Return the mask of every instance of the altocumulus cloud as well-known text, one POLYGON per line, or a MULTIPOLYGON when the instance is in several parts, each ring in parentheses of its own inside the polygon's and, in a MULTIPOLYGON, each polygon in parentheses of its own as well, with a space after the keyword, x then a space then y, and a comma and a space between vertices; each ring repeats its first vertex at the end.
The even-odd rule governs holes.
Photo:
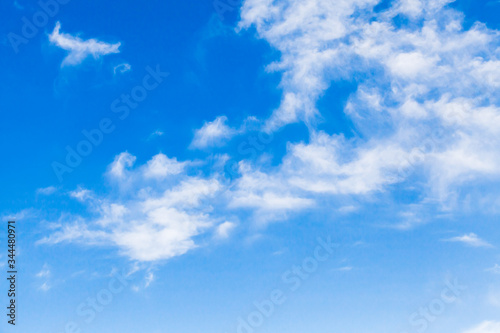
POLYGON ((61 66, 73 66, 82 63, 87 57, 91 56, 96 59, 107 54, 119 53, 120 43, 111 44, 94 39, 82 40, 81 38, 73 36, 69 34, 60 32, 61 26, 60 22, 57 22, 53 31, 49 36, 49 41, 53 44, 69 52, 67 56, 64 59, 61 66))

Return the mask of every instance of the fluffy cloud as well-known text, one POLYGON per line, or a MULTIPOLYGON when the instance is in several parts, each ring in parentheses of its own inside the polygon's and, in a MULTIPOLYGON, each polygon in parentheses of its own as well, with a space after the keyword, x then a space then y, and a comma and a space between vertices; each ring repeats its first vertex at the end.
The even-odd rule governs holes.
POLYGON ((383 190, 389 185, 406 179, 410 169, 420 168, 425 174, 427 186, 420 188, 426 195, 441 202, 448 202, 457 187, 482 179, 500 179, 500 129, 498 43, 498 32, 478 23, 467 29, 462 28, 462 14, 448 7, 449 0, 401 0, 379 13, 372 9, 380 2, 375 0, 340 1, 316 0, 302 1, 290 0, 280 1, 246 0, 242 8, 240 28, 255 27, 259 36, 281 52, 281 60, 268 66, 269 71, 282 71, 282 103, 267 122, 265 129, 271 132, 291 122, 302 121, 309 125, 311 137, 308 143, 291 146, 283 166, 290 184, 310 192, 360 194, 383 190), (350 96, 344 111, 363 139, 347 140, 340 136, 317 132, 315 124, 321 113, 315 104, 333 82, 348 79, 358 83, 357 91, 350 96), (395 25, 394 18, 399 15, 407 16, 408 24, 395 25))
MULTIPOLYGON (((268 70, 282 72, 281 88, 283 92, 281 103, 262 127, 263 131, 272 132, 292 122, 302 121, 308 125, 309 137, 302 142, 288 143, 286 153, 280 164, 269 163, 270 157, 263 154, 253 161, 238 160, 238 174, 229 179, 216 172, 196 172, 197 176, 189 176, 187 170, 199 163, 183 162, 159 153, 142 166, 134 167, 137 158, 126 152, 118 155, 109 167, 107 175, 120 194, 92 198, 86 201, 95 214, 93 218, 73 217, 73 223, 61 225, 59 230, 43 242, 79 241, 94 244, 114 244, 124 254, 135 260, 150 261, 172 258, 196 247, 196 238, 211 233, 225 238, 233 226, 226 215, 242 210, 254 212, 251 220, 263 223, 285 218, 291 213, 312 209, 339 209, 353 205, 342 198, 366 196, 390 190, 391 185, 409 181, 425 203, 439 203, 445 210, 461 186, 472 186, 482 181, 497 185, 500 175, 500 111, 498 94, 500 73, 498 32, 478 23, 465 30, 462 24, 463 15, 447 6, 448 0, 398 0, 385 10, 373 11, 379 0, 246 0, 242 6, 240 29, 255 27, 258 36, 280 51, 281 58, 268 66, 268 70), (348 79, 357 83, 357 90, 349 96, 344 111, 360 135, 353 138, 318 130, 316 124, 322 113, 315 105, 332 83, 348 79), (410 23, 396 25, 394 17, 404 15, 410 23), (339 206, 319 204, 333 197, 339 206), (221 205, 215 214, 213 209, 215 204, 221 205)), ((241 131, 228 127, 226 116, 204 124, 195 134, 191 148, 205 148, 222 144, 241 131)), ((478 247, 492 246, 473 233, 448 240, 478 247)), ((420 224, 420 219, 410 210, 407 215, 412 219, 406 225, 420 224)), ((414 202, 420 212, 422 202, 414 202)), ((483 194, 497 196, 493 190, 483 194)))
POLYGON ((217 226, 216 231, 216 237, 221 238, 221 239, 228 238, 230 234, 234 229, 236 226, 234 223, 226 221, 217 226))
POLYGON ((61 26, 60 22, 57 22, 53 31, 49 36, 49 41, 53 44, 69 52, 63 61, 61 66, 73 66, 82 63, 87 57, 92 56, 96 59, 107 54, 119 53, 120 43, 111 44, 94 39, 82 40, 81 38, 73 36, 69 34, 60 32, 61 26))
POLYGON ((190 146, 192 148, 201 149, 214 146, 218 146, 222 144, 227 140, 237 134, 237 130, 233 129, 226 125, 227 117, 223 116, 219 116, 214 121, 205 123, 202 127, 195 132, 194 138, 190 146))
POLYGON ((221 184, 215 179, 205 179, 178 174, 182 171, 182 163, 171 161, 164 155, 157 155, 143 166, 131 169, 135 157, 127 153, 119 155, 110 167, 110 175, 118 177, 115 187, 120 188, 119 182, 127 183, 130 191, 119 198, 111 192, 108 196, 88 195, 89 191, 80 189, 72 193, 73 197, 79 199, 84 197, 91 216, 86 218, 79 216, 62 216, 60 221, 56 223, 57 229, 52 235, 41 240, 41 243, 52 244, 72 242, 95 245, 113 245, 118 248, 121 254, 138 261, 154 261, 166 259, 183 254, 196 247, 195 237, 215 228, 220 220, 216 217, 212 216, 210 206, 205 203, 206 199, 213 198, 221 189, 221 184), (125 174, 123 170, 125 163, 129 168, 125 174), (150 178, 152 183, 143 183, 150 178), (164 179, 174 175, 173 179, 164 179), (164 183, 158 184, 161 179, 164 183))

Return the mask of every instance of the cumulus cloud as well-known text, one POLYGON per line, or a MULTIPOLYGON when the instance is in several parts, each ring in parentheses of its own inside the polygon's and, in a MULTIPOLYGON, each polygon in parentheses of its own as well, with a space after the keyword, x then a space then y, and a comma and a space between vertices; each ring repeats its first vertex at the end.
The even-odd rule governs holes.
MULTIPOLYGON (((439 203, 445 211, 461 186, 472 186, 482 181, 496 185, 500 177, 500 99, 499 32, 479 23, 465 29, 462 14, 447 6, 449 0, 397 0, 384 10, 374 12, 379 0, 246 0, 242 6, 240 29, 255 27, 258 36, 280 52, 281 58, 268 66, 268 70, 282 73, 281 88, 283 92, 280 105, 265 122, 263 130, 271 133, 293 122, 303 121, 309 129, 309 137, 299 142, 288 143, 285 155, 279 163, 269 163, 270 157, 264 154, 251 163, 239 157, 237 175, 229 179, 212 170, 207 174, 198 170, 195 177, 186 171, 196 163, 178 161, 175 157, 159 154, 136 168, 136 158, 127 152, 118 155, 108 168, 108 177, 117 188, 128 188, 117 196, 94 197, 86 203, 95 210, 93 218, 74 217, 71 224, 61 223, 60 229, 43 241, 51 243, 77 241, 94 244, 113 244, 125 255, 135 260, 150 261, 165 259, 185 253, 197 246, 196 238, 206 234, 226 236, 231 226, 225 213, 244 210, 253 212, 252 220, 265 223, 311 209, 331 209, 335 211, 353 204, 342 198, 367 196, 391 190, 392 185, 409 181, 424 203, 439 203), (334 83, 346 80, 355 83, 358 88, 348 97, 343 111, 360 135, 351 138, 344 134, 318 130, 316 125, 322 118, 316 103, 334 83), (409 24, 396 24, 394 18, 403 15, 409 24), (318 205, 332 198, 333 205, 318 205), (215 203, 220 204, 216 213, 213 209, 215 203)), ((190 147, 200 149, 221 145, 242 131, 227 126, 227 118, 222 115, 196 131, 190 147)), ((472 233, 446 240, 478 247, 491 247, 489 243, 472 233)), ((420 217, 407 214, 411 219, 402 229, 422 223, 420 217)), ((499 196, 486 188, 485 195, 499 196)), ((225 154, 220 163, 228 161, 225 154)))
POLYGON ((226 123, 228 118, 224 116, 220 116, 211 122, 207 122, 199 129, 195 133, 194 138, 190 146, 191 148, 198 149, 203 149, 208 147, 217 146, 221 145, 231 138, 236 134, 237 134, 237 130, 230 128, 226 123))
POLYGON ((53 44, 69 52, 68 54, 64 59, 61 66, 74 66, 83 62, 87 57, 91 56, 95 59, 108 54, 119 53, 119 48, 121 43, 112 44, 93 39, 84 40, 79 37, 73 36, 69 34, 60 32, 61 26, 60 22, 57 22, 53 31, 49 36, 49 41, 53 44))
MULTIPOLYGON (((64 216, 55 224, 56 231, 49 236, 41 239, 39 243, 54 244, 72 242, 93 245, 113 245, 118 248, 121 254, 137 261, 154 261, 167 259, 183 254, 197 246, 194 238, 214 228, 219 219, 212 216, 210 207, 203 204, 205 200, 214 196, 222 187, 217 179, 205 179, 178 174, 183 170, 178 163, 169 160, 161 154, 154 157, 143 166, 131 169, 135 157, 126 153, 118 156, 110 167, 111 174, 118 177, 117 182, 127 182, 132 188, 126 197, 118 199, 111 194, 109 196, 85 195, 85 202, 92 213, 92 217, 64 216), (165 177, 170 174, 178 175, 174 184, 158 186, 157 179, 165 177), (146 186, 142 181, 151 177, 155 178, 155 183, 146 186), (126 173, 122 170, 125 163, 130 167, 126 173), (157 189, 153 188, 157 184, 157 189)), ((71 195, 79 200, 80 195, 71 195)), ((81 189, 71 193, 82 193, 81 189)))
POLYGON ((180 174, 184 169, 187 163, 183 162, 178 162, 176 158, 169 158, 165 155, 160 153, 152 158, 147 164, 144 171, 144 176, 148 178, 164 178, 169 175, 175 175, 180 174))
POLYGON ((280 52, 282 58, 268 66, 268 70, 282 72, 282 102, 266 122, 266 131, 273 131, 292 122, 302 121, 308 124, 311 134, 310 142, 291 146, 283 167, 296 171, 289 174, 291 184, 311 192, 364 194, 386 189, 388 185, 404 181, 412 170, 417 168, 425 172, 427 186, 420 189, 426 195, 443 203, 449 200, 456 187, 481 179, 500 179, 500 154, 497 148, 500 143, 499 73, 498 58, 498 32, 478 23, 467 29, 462 26, 462 14, 448 6, 449 0, 400 0, 378 13, 372 9, 380 2, 376 0, 320 0, 298 1, 246 0, 242 8, 240 29, 255 27, 259 36, 280 52), (346 140, 341 136, 318 132, 315 125, 322 115, 316 104, 332 83, 348 79, 355 82, 358 88, 349 98, 344 110, 362 138, 346 140), (399 15, 405 16, 410 24, 396 25, 393 19, 399 15))

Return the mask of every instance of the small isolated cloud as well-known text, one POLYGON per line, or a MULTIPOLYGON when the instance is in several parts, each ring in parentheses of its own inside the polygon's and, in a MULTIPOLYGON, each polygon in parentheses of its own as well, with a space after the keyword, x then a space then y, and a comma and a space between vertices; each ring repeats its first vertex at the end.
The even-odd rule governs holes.
POLYGON ((70 192, 69 195, 73 198, 77 199, 79 201, 83 202, 91 198, 92 196, 92 192, 89 190, 81 188, 79 188, 75 190, 70 192))
POLYGON ((123 63, 114 67, 113 69, 114 75, 119 74, 127 72, 131 70, 131 65, 127 63, 123 63))
POLYGON ((51 286, 46 282, 45 282, 38 288, 43 291, 47 291, 51 289, 51 286))
POLYGON ((87 57, 92 56, 96 59, 107 54, 119 53, 120 43, 111 44, 94 39, 82 40, 81 38, 73 36, 72 35, 60 32, 61 26, 60 22, 57 22, 53 31, 49 36, 49 41, 53 44, 69 52, 68 54, 64 59, 61 66, 73 66, 82 63, 87 57))
POLYGON ((500 332, 500 322, 490 321, 485 321, 476 327, 465 331, 462 333, 496 333, 500 332))
POLYGON ((462 236, 452 237, 454 238, 447 239, 444 241, 455 242, 460 242, 473 247, 493 247, 491 244, 479 238, 476 234, 472 233, 470 233, 462 236))
POLYGON ((42 195, 50 195, 56 192, 57 190, 57 188, 53 186, 48 186, 50 187, 41 188, 37 189, 36 193, 42 195))
POLYGON ((147 139, 149 140, 153 139, 157 137, 163 136, 165 133, 162 131, 158 129, 159 130, 157 130, 150 134, 149 138, 147 139))
POLYGON ((41 271, 36 274, 36 277, 41 278, 46 278, 50 276, 51 274, 51 273, 50 269, 49 269, 47 264, 44 264, 43 269, 42 267, 41 271))
POLYGON ((234 223, 226 221, 226 222, 220 224, 216 229, 216 234, 217 238, 219 238, 223 239, 228 238, 230 234, 234 229, 237 226, 234 223))
POLYGON ((488 272, 490 272, 496 274, 500 274, 500 265, 498 264, 496 264, 492 267, 485 270, 488 272))
POLYGON ((148 288, 153 281, 155 280, 155 276, 153 272, 149 271, 145 278, 145 288, 148 288))
POLYGON ((43 281, 39 287, 40 291, 41 290, 45 292, 52 288, 51 287, 48 280, 51 275, 51 272, 47 264, 44 264, 40 272, 37 273, 36 276, 38 279, 43 281))
POLYGON ((237 130, 233 129, 226 125, 227 117, 223 116, 219 116, 214 121, 205 123, 200 129, 195 132, 194 138, 190 146, 191 148, 198 149, 203 149, 209 147, 215 146, 219 146, 223 144, 237 133, 237 130))
POLYGON ((345 267, 341 267, 337 269, 337 271, 346 272, 350 271, 354 268, 350 266, 343 266, 345 267))

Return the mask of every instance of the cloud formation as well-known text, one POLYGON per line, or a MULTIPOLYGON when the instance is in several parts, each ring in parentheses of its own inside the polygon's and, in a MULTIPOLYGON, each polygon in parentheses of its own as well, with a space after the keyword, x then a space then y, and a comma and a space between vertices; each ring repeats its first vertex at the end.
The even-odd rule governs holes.
POLYGON ((95 60, 107 54, 120 53, 119 48, 121 43, 112 44, 93 39, 84 40, 79 37, 76 37, 69 34, 60 32, 61 26, 60 22, 57 22, 53 31, 49 36, 49 40, 52 44, 61 48, 69 52, 62 62, 61 66, 74 66, 83 62, 87 57, 92 56, 95 60))
POLYGON ((493 247, 491 244, 479 238, 476 234, 472 233, 468 234, 466 234, 462 236, 453 237, 453 238, 446 239, 446 241, 453 242, 459 242, 469 246, 476 247, 493 247))
POLYGON ((127 153, 121 153, 110 166, 109 178, 118 193, 125 183, 128 191, 118 198, 113 194, 103 197, 82 188, 70 193, 70 196, 86 204, 91 216, 86 218, 79 216, 63 216, 55 223, 56 231, 50 236, 40 240, 40 243, 51 244, 73 242, 96 246, 113 245, 118 248, 121 254, 135 261, 154 261, 167 259, 183 254, 197 246, 194 238, 209 231, 217 232, 221 236, 227 235, 231 226, 211 214, 210 205, 205 204, 207 200, 214 197, 221 189, 221 184, 215 178, 204 179, 182 173, 184 163, 173 161, 161 154, 155 156, 143 166, 132 168, 135 157, 127 153))
POLYGON ((496 148, 500 143, 500 113, 498 93, 500 72, 498 32, 478 22, 468 29, 463 28, 463 14, 448 7, 450 0, 398 0, 382 11, 375 11, 378 0, 335 1, 321 0, 298 1, 246 0, 242 8, 240 29, 254 27, 260 37, 282 53, 280 60, 268 66, 268 71, 281 71, 283 92, 281 104, 266 122, 265 130, 274 131, 290 123, 302 121, 310 128, 310 142, 291 146, 283 167, 296 169, 290 183, 308 191, 328 193, 367 193, 386 189, 389 185, 405 181, 414 169, 424 171, 426 185, 420 189, 432 200, 446 202, 452 198, 457 187, 481 180, 491 179, 500 180, 500 153, 496 148), (316 125, 322 116, 316 104, 334 82, 354 81, 358 88, 348 99, 343 112, 353 123, 358 136, 347 140, 343 134, 328 134, 317 130, 316 125), (394 20, 401 15, 409 22, 401 25, 394 20))
MULTIPOLYGON (((236 173, 229 178, 220 170, 193 170, 204 163, 180 162, 174 157, 158 154, 142 165, 135 167, 136 157, 125 151, 118 155, 108 169, 107 176, 119 196, 93 196, 88 204, 93 210, 95 218, 74 217, 73 223, 61 226, 60 230, 43 241, 51 243, 78 241, 95 244, 110 243, 118 247, 122 253, 135 260, 148 261, 167 259, 196 248, 196 237, 214 233, 222 238, 229 236, 228 216, 237 211, 251 212, 249 220, 262 224, 284 219, 296 213, 314 209, 340 211, 342 207, 361 206, 363 198, 390 191, 394 184, 408 184, 419 194, 418 211, 432 204, 447 212, 463 208, 455 202, 461 188, 489 184, 481 187, 482 193, 468 196, 469 207, 475 207, 474 202, 498 201, 497 183, 500 179, 500 99, 499 32, 479 23, 465 29, 462 14, 448 6, 448 0, 398 0, 386 9, 375 11, 378 0, 282 0, 246 0, 242 6, 240 29, 255 27, 258 36, 280 51, 281 58, 268 66, 268 70, 282 72, 281 87, 283 91, 281 104, 264 123, 262 130, 271 133, 293 122, 304 122, 309 130, 309 137, 299 142, 287 143, 285 156, 277 163, 271 163, 272 157, 256 150, 252 161, 236 156, 236 173), (349 97, 343 111, 352 122, 357 136, 349 137, 343 133, 332 133, 316 128, 323 111, 317 108, 317 102, 334 83, 347 80, 356 82, 357 88, 349 97), (409 22, 404 24, 394 19, 401 16, 409 22), (219 205, 216 213, 212 212, 215 204, 219 205)), ((226 116, 219 116, 196 131, 190 148, 202 149, 221 145, 241 131, 228 127, 226 116)), ((447 239, 476 247, 491 247, 473 233, 447 239)), ((415 210, 405 208, 412 221, 408 227, 422 223, 415 210)), ((228 160, 220 158, 222 165, 228 160)))
POLYGON ((200 129, 196 130, 193 141, 190 146, 192 148, 199 149, 203 149, 208 147, 219 146, 237 134, 237 130, 231 128, 226 124, 227 120, 227 116, 221 116, 210 122, 206 122, 200 129))

